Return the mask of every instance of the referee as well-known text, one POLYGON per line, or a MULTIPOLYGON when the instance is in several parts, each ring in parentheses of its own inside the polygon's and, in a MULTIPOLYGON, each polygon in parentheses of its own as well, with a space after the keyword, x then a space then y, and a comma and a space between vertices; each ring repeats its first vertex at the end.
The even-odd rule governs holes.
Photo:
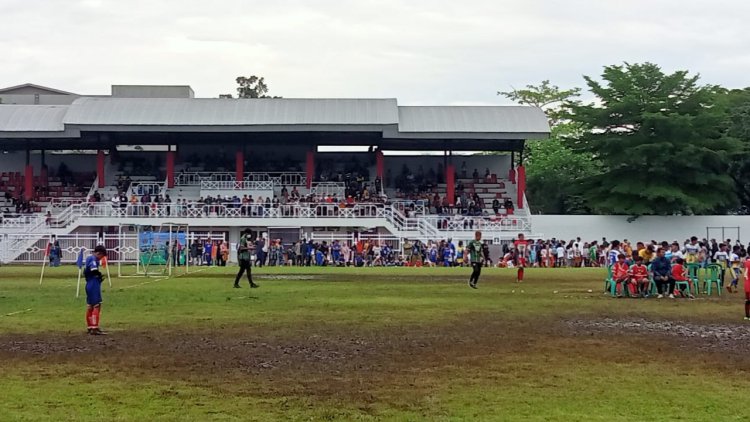
POLYGON ((238 252, 239 270, 234 283, 234 288, 240 288, 239 282, 243 274, 247 271, 247 277, 251 288, 257 288, 259 286, 253 282, 251 272, 250 248, 251 242, 250 238, 251 234, 251 230, 247 227, 240 239, 238 246, 238 252))
POLYGON ((481 241, 482 234, 481 231, 475 231, 475 239, 469 242, 467 247, 473 271, 470 277, 468 285, 475 290, 481 273, 483 255, 483 245, 481 241))

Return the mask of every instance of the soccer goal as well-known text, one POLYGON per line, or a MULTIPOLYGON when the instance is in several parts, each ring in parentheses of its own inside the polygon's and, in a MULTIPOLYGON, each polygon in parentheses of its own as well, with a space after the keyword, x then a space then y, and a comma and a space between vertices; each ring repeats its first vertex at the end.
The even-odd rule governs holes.
POLYGON ((190 237, 189 227, 185 224, 166 223, 158 225, 148 225, 120 224, 118 234, 118 241, 120 252, 120 258, 118 262, 118 277, 163 277, 188 273, 190 269, 190 263, 188 257, 188 241, 190 237))

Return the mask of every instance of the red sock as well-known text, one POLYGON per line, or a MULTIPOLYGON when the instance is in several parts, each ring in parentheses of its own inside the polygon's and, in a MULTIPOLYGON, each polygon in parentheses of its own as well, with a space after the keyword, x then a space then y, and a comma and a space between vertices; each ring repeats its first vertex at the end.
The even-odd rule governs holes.
POLYGON ((99 327, 100 315, 100 309, 101 308, 97 307, 93 309, 92 317, 91 322, 92 320, 92 328, 97 328, 99 327))
POLYGON ((87 328, 93 328, 92 321, 92 319, 93 309, 87 307, 86 314, 86 318, 87 328))
POLYGON ((524 269, 523 267, 519 267, 517 273, 517 278, 519 281, 523 280, 524 276, 524 269))

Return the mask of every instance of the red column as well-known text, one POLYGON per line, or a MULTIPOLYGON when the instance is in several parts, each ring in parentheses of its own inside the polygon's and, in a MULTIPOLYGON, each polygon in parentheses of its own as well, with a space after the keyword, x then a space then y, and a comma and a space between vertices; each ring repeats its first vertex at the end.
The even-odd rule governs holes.
POLYGON ((526 177, 525 172, 525 167, 520 165, 517 169, 517 208, 521 209, 524 208, 524 201, 526 177))
POLYGON ((515 184, 516 182, 516 171, 511 166, 511 170, 510 168, 509 173, 508 178, 511 183, 515 184))
POLYGON ((33 167, 31 164, 27 164, 25 168, 24 187, 24 196, 27 201, 31 201, 34 197, 34 188, 33 171, 33 167))
POLYGON ((244 151, 239 149, 236 153, 236 175, 235 177, 237 182, 241 182, 244 178, 244 151))
POLYGON ((98 150, 97 155, 97 164, 96 168, 98 180, 98 188, 103 188, 106 186, 105 173, 105 156, 103 150, 98 150))
POLYGON ((452 164, 448 164, 446 167, 446 173, 445 177, 446 181, 446 194, 449 205, 455 204, 455 166, 452 164))
POLYGON ((385 171, 384 170, 384 156, 382 151, 378 150, 377 150, 375 154, 376 154, 376 173, 377 177, 381 179, 381 181, 384 180, 385 171))
POLYGON ((167 188, 174 188, 174 175, 175 155, 175 151, 168 151, 166 158, 166 166, 167 188))
POLYGON ((307 187, 309 190, 312 186, 312 183, 314 178, 315 170, 314 168, 315 164, 315 155, 314 151, 307 151, 306 158, 306 169, 307 187))

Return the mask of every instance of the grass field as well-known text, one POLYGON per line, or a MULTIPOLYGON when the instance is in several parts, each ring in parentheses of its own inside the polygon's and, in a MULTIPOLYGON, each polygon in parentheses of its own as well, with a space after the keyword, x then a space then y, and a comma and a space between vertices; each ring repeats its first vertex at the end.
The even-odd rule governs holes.
POLYGON ((111 335, 97 338, 85 335, 84 298, 75 299, 75 266, 47 270, 43 286, 38 284, 38 267, 0 267, 0 420, 183 421, 203 420, 482 421, 640 421, 661 420, 750 421, 750 326, 741 321, 743 300, 737 295, 688 300, 614 299, 602 294, 604 272, 593 269, 527 270, 527 283, 515 285, 513 270, 486 269, 477 291, 467 287, 468 269, 418 268, 352 269, 320 268, 270 268, 255 272, 260 289, 231 289, 234 268, 210 268, 190 275, 163 279, 114 279, 112 289, 104 283, 102 325, 111 335))

